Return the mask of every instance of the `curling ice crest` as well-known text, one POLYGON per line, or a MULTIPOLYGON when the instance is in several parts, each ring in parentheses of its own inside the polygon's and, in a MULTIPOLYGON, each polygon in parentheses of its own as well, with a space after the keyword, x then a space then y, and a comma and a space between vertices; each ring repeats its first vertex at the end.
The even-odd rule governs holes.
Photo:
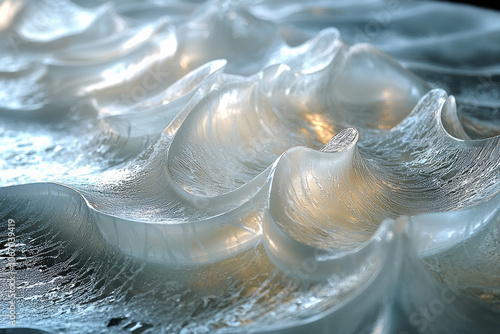
MULTIPOLYGON (((404 20, 421 20, 424 13, 437 12, 447 20, 445 9, 461 16, 463 8, 439 4, 415 4, 392 13, 386 27, 396 32, 367 37, 408 62, 404 65, 368 43, 354 43, 350 21, 360 11, 391 14, 385 1, 336 6, 331 3, 282 3, 274 18, 266 16, 277 3, 217 1, 202 3, 121 2, 95 6, 100 1, 13 1, 0 3, 1 64, 0 79, 0 216, 17 219, 25 239, 40 243, 41 254, 60 254, 47 260, 30 251, 21 273, 28 283, 27 298, 18 304, 26 315, 20 322, 56 330, 91 332, 122 323, 125 330, 134 326, 152 332, 166 328, 174 332, 234 331, 298 333, 328 327, 347 333, 370 329, 376 321, 392 329, 391 309, 399 307, 411 319, 419 319, 418 309, 457 276, 463 285, 449 308, 455 317, 442 317, 421 327, 421 321, 409 326, 420 332, 475 330, 474 316, 486 309, 494 315, 498 292, 498 251, 493 246, 499 239, 500 137, 496 123, 487 124, 457 108, 457 101, 470 103, 470 98, 460 89, 455 97, 414 75, 409 68, 432 80, 447 71, 455 73, 458 87, 469 84, 471 76, 408 61, 416 54, 434 55, 430 39, 413 35, 404 20), (58 296, 39 318, 29 298, 46 301, 46 295, 58 296), (70 328, 60 317, 62 307, 77 305, 83 309, 67 315, 77 328, 70 328), (415 44, 402 40, 406 33, 416 40, 415 44), (471 263, 481 275, 470 272, 471 263), (34 274, 29 265, 41 269, 34 274)), ((493 333, 499 322, 493 316, 481 323, 481 331, 493 333)), ((435 26, 447 44, 468 35, 449 38, 446 28, 435 26)), ((485 16, 492 31, 497 29, 498 16, 488 12, 485 16)), ((475 11, 468 28, 484 33, 475 11)), ((480 117, 494 118, 485 111, 480 117)))

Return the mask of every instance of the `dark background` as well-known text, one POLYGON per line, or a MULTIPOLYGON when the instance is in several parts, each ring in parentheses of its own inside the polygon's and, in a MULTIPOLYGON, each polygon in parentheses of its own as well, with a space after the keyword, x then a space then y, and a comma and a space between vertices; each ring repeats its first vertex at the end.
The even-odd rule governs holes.
POLYGON ((484 1, 471 1, 461 0, 455 1, 451 0, 446 0, 445 2, 461 3, 465 4, 469 4, 475 6, 493 9, 499 10, 500 8, 500 3, 498 3, 494 1, 488 1, 490 2, 484 1))

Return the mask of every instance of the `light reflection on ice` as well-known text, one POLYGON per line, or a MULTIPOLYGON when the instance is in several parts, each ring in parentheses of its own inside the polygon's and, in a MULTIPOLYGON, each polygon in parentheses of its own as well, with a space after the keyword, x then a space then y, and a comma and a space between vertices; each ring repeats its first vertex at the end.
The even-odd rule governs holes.
MULTIPOLYGON (((172 2, 30 1, 5 0, 0 7, 0 253, 8 261, 7 229, 2 228, 8 219, 16 220, 17 324, 59 332, 89 333, 102 332, 167 333, 237 332, 300 333, 325 330, 343 333, 460 332, 496 333, 498 326, 499 274, 500 128, 498 106, 498 13, 450 4, 402 1, 396 11, 390 1, 331 2, 249 1, 172 2), (453 288, 455 298, 423 328, 419 313, 443 293, 453 288), (392 56, 369 45, 355 42, 374 43, 392 56)), ((2 317, 0 328, 8 326, 2 317)))

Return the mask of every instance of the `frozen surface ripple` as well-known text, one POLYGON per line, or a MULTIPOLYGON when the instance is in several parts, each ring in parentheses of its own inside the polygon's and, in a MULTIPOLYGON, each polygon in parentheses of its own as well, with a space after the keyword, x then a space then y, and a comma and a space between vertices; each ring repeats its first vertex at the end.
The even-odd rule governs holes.
POLYGON ((498 333, 500 326, 500 121, 499 12, 440 2, 386 1, 188 1, 29 1, 0 0, 0 259, 6 270, 0 272, 1 331, 14 326, 8 306, 14 303, 17 331, 29 326, 33 332, 109 333, 498 333))

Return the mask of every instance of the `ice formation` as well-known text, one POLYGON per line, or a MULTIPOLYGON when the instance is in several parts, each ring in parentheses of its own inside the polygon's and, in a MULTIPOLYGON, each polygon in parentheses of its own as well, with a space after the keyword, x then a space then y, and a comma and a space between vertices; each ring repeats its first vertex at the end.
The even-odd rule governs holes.
MULTIPOLYGON (((35 333, 122 333, 498 333, 500 329, 500 105, 498 79, 500 14, 494 11, 437 2, 381 1, 157 1, 3 0, 0 4, 0 187, 1 259, 6 266, 16 253, 15 319, 17 328, 30 327, 35 333), (8 243, 10 220, 15 221, 16 245, 8 243)), ((0 330, 10 327, 7 307, 12 298, 2 292, 0 330)), ((3 271, 0 276, 5 292, 11 272, 3 271)))

